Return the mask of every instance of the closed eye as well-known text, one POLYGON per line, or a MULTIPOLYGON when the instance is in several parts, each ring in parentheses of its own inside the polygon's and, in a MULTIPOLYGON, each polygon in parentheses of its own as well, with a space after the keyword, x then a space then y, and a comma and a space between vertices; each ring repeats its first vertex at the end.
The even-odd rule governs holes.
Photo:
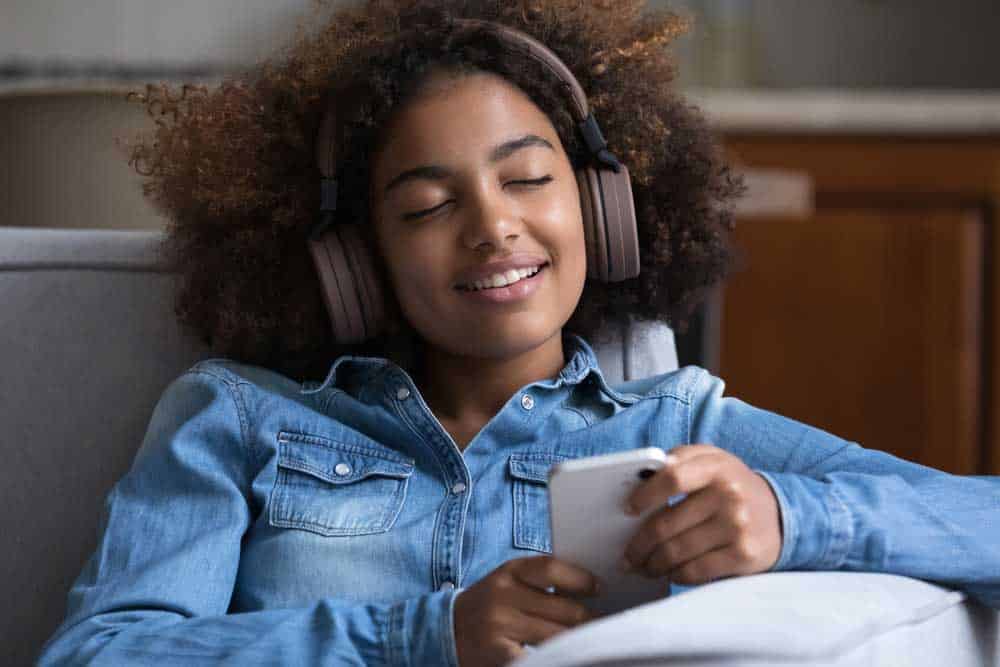
POLYGON ((552 180, 552 176, 546 176, 538 179, 530 180, 511 181, 508 183, 525 184, 538 185, 542 185, 552 180))
MULTIPOLYGON (((449 200, 435 207, 421 211, 409 213, 403 215, 403 220, 410 220, 420 218, 430 214, 436 211, 452 201, 453 200, 449 200)), ((543 185, 553 180, 552 176, 548 175, 539 179, 527 180, 521 180, 509 181, 508 184, 521 184, 537 186, 543 185)))

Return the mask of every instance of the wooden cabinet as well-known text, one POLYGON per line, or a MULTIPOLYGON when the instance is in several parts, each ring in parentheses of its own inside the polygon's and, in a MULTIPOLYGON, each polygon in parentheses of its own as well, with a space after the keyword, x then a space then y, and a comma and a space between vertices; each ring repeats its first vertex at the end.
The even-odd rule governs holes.
POLYGON ((737 270, 720 290, 718 374, 727 381, 727 394, 899 457, 958 474, 1000 474, 1000 448, 994 416, 998 401, 994 390, 1000 356, 992 318, 1000 295, 993 260, 998 242, 992 228, 1000 190, 1000 141, 946 138, 729 136, 725 140, 731 162, 746 170, 761 167, 791 169, 810 178, 815 195, 813 212, 795 216, 740 215, 733 241, 741 257, 737 270))

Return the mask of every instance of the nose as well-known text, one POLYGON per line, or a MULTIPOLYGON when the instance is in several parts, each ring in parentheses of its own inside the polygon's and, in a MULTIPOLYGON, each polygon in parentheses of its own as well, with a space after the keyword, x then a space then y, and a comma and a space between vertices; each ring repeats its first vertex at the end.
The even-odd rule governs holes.
POLYGON ((502 186, 483 186, 473 193, 466 218, 463 222, 462 235, 463 245, 476 251, 488 244, 497 249, 507 245, 509 241, 518 238, 523 224, 520 212, 507 198, 503 192, 502 186))

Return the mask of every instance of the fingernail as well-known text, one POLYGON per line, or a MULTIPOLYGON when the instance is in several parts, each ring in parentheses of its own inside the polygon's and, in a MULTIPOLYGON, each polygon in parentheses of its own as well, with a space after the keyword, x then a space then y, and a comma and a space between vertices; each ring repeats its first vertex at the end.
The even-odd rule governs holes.
POLYGON ((619 563, 619 572, 625 573, 631 571, 633 567, 627 557, 623 557, 619 563))
POLYGON ((638 512, 634 505, 628 502, 625 507, 625 513, 630 516, 634 516, 638 514, 638 512))
POLYGON ((596 595, 600 593, 602 587, 600 582, 599 580, 595 580, 593 586, 593 594, 596 595))

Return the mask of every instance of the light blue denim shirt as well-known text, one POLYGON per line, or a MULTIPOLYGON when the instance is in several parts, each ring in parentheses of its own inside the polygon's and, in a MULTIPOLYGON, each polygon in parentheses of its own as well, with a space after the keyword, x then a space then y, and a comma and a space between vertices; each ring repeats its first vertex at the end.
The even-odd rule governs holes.
POLYGON ((608 387, 592 349, 581 337, 566 334, 567 364, 557 377, 522 386, 462 452, 436 420, 408 374, 388 359, 354 356, 338 357, 324 382, 302 384, 263 368, 218 358, 199 362, 170 384, 159 399, 131 468, 114 486, 104 502, 98 546, 69 590, 67 617, 44 647, 39 664, 215 665, 292 664, 457 665, 453 632, 453 606, 456 595, 509 559, 550 553, 546 480, 549 467, 556 461, 648 446, 670 449, 684 443, 710 443, 734 454, 769 482, 779 502, 784 541, 774 570, 853 570, 898 573, 958 588, 987 605, 1000 608, 1000 477, 955 476, 873 450, 723 395, 724 381, 695 366, 608 387))

